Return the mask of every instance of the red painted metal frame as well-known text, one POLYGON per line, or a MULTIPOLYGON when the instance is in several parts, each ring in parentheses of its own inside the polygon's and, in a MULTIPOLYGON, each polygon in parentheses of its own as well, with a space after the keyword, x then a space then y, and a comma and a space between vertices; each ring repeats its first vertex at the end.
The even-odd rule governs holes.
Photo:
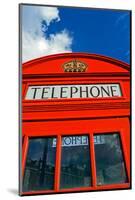
MULTIPOLYGON (((127 118, 120 118, 116 119, 112 118, 112 119, 87 120, 81 121, 83 120, 77 120, 75 126, 73 121, 67 122, 50 122, 49 124, 44 122, 40 122, 37 126, 33 127, 33 131, 27 129, 26 135, 26 143, 24 144, 23 161, 23 166, 25 165, 26 161, 26 149, 28 149, 28 137, 33 137, 48 136, 57 136, 57 140, 56 161, 55 175, 54 184, 54 190, 35 191, 29 192, 24 192, 23 195, 33 194, 48 193, 58 193, 65 192, 82 191, 86 191, 97 190, 125 188, 129 188, 130 186, 130 154, 129 156, 130 150, 130 140, 129 119, 127 118), (63 189, 59 189, 60 181, 60 174, 61 152, 61 137, 65 135, 85 135, 88 134, 90 139, 90 156, 91 160, 92 180, 92 186, 88 187, 79 188, 63 189), (109 133, 118 133, 120 137, 122 146, 124 161, 125 159, 125 165, 128 179, 128 183, 118 184, 114 184, 98 186, 96 184, 96 173, 95 154, 93 136, 93 134, 107 134, 109 133), (42 131, 37 128, 41 126, 42 126, 42 131), (69 128, 69 123, 71 126, 71 128, 69 128), (96 127, 97 125, 98 123, 98 127, 96 127)), ((24 166, 23 169, 24 170, 24 166)), ((24 175, 24 171, 23 172, 24 175)))
POLYGON ((29 139, 28 136, 25 136, 24 139, 22 153, 22 176, 24 176, 25 167, 27 154, 28 150, 29 143, 29 139))
POLYGON ((130 125, 129 121, 130 115, 130 66, 120 61, 100 55, 80 53, 66 53, 43 57, 23 64, 22 112, 22 119, 23 121, 22 130, 24 138, 22 157, 22 174, 24 174, 29 142, 29 137, 52 136, 57 137, 56 158, 55 167, 54 190, 48 190, 27 192, 23 192, 22 195, 40 194, 84 191, 107 190, 126 188, 130 188, 130 125), (92 186, 83 188, 59 189, 60 185, 60 174, 61 152, 61 137, 65 135, 79 135, 88 134, 89 137, 92 179, 92 186), (95 154, 93 138, 93 134, 99 134, 114 133, 112 132, 119 133, 121 141, 126 170, 127 172, 128 182, 123 184, 114 184, 99 186, 96 185, 96 173, 95 154), (122 97, 98 99, 73 99, 45 100, 47 101, 38 100, 34 101, 30 100, 25 100, 26 93, 29 86, 36 85, 42 85, 91 84, 94 83, 119 83, 123 95, 122 97), (64 73, 62 70, 61 65, 71 59, 76 59, 81 60, 90 65, 86 73, 64 73), (103 72, 101 69, 99 66, 102 66, 103 72))

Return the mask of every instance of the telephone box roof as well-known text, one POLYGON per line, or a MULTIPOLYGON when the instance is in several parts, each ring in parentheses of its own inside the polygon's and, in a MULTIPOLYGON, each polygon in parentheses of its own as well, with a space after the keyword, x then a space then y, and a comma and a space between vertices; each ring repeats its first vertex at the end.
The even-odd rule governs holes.
POLYGON ((39 58, 23 63, 23 67, 22 72, 24 76, 31 75, 35 76, 46 75, 63 75, 61 76, 68 75, 72 76, 70 75, 76 76, 82 74, 101 74, 119 74, 126 74, 130 72, 130 68, 129 64, 123 62, 112 58, 100 55, 95 54, 81 53, 65 53, 61 54, 58 54, 46 56, 39 58), (76 67, 79 66, 85 67, 84 71, 77 71, 77 72, 73 70, 72 72, 67 70, 65 72, 65 68, 70 66, 72 65, 76 67))

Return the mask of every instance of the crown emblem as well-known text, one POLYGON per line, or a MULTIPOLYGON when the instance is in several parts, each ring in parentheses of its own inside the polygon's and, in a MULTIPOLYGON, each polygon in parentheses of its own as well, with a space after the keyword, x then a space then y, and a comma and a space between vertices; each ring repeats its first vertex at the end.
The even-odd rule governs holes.
POLYGON ((64 71, 65 72, 85 72, 87 68, 87 65, 81 61, 77 60, 72 60, 68 62, 67 62, 63 65, 64 71))

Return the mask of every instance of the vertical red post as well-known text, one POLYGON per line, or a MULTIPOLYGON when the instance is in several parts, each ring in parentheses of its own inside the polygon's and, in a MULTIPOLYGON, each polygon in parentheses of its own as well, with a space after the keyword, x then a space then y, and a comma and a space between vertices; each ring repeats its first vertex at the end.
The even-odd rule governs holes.
POLYGON ((24 175, 24 173, 26 161, 27 156, 28 148, 29 143, 28 136, 25 136, 24 139, 23 147, 22 152, 22 178, 24 175))
POLYGON ((61 142, 61 136, 59 135, 58 134, 57 141, 56 155, 55 170, 55 182, 54 186, 55 192, 59 192, 58 191, 60 187, 60 173, 61 159, 61 145, 62 147, 61 142))
POLYGON ((95 156, 94 142, 94 138, 93 134, 90 133, 89 136, 90 140, 89 145, 90 143, 90 155, 91 165, 92 179, 92 186, 95 187, 96 187, 97 183, 96 175, 96 171, 95 156))

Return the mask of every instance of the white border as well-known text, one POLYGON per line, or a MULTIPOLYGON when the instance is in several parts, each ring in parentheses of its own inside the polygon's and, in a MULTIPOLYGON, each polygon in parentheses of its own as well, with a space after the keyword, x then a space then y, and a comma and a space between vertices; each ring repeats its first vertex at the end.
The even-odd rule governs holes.
MULTIPOLYGON (((1 60, 0 68, 1 72, 0 81, 0 112, 1 118, 0 128, 1 132, 0 143, 0 199, 7 199, 14 200, 22 198, 17 195, 18 185, 18 93, 18 52, 18 3, 33 3, 51 5, 61 5, 78 6, 85 7, 108 8, 127 9, 131 9, 133 13, 133 27, 132 25, 133 32, 133 36, 135 35, 135 0, 74 0, 70 1, 64 0, 32 0, 28 1, 12 0, 14 1, 2 0, 0 7, 0 36, 1 60)), ((96 200, 106 200, 121 199, 125 200, 130 199, 134 199, 135 186, 135 164, 133 164, 133 190, 116 191, 104 192, 95 192, 85 193, 67 194, 44 196, 39 196, 23 197, 26 199, 36 199, 63 200, 83 199, 92 198, 90 199, 96 198, 96 200)), ((132 69, 133 85, 133 89, 134 91, 135 77, 135 55, 135 45, 133 45, 133 52, 132 56, 133 62, 132 69)), ((133 90, 133 123, 135 120, 134 114, 135 112, 135 96, 133 90)), ((135 142, 133 143, 133 163, 135 163, 135 142)), ((135 129, 133 125, 132 132, 133 130, 133 136, 132 138, 134 142, 135 140, 135 129)), ((135 44, 134 36, 132 39, 132 43, 135 44)))

